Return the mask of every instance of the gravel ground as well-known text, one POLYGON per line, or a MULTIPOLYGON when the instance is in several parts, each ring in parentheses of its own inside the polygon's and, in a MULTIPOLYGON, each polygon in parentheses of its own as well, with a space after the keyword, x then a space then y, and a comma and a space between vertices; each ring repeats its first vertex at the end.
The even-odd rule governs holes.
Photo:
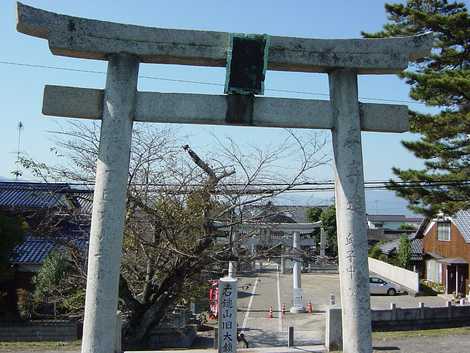
MULTIPOLYGON (((470 335, 465 335, 460 335, 424 336, 409 337, 396 339, 392 338, 374 340, 374 352, 377 353, 460 353, 468 353, 470 350, 470 335)), ((32 352, 37 353, 59 353, 57 352, 79 353, 79 349, 71 350, 64 350, 64 348, 54 349, 36 349, 26 348, 19 346, 17 346, 10 349, 4 348, 0 348, 0 353, 20 353, 32 352)), ((182 350, 178 352, 185 352, 182 350)))

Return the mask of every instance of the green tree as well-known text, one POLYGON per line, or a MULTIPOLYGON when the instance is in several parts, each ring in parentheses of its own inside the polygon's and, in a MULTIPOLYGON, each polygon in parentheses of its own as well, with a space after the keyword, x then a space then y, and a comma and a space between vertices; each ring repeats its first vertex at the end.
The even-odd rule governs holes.
POLYGON ((36 303, 42 303, 45 301, 56 301, 59 314, 80 314, 84 304, 85 296, 85 279, 83 276, 85 265, 83 260, 79 267, 83 270, 79 271, 77 267, 79 259, 73 255, 73 248, 63 247, 61 251, 52 251, 46 258, 38 273, 33 278, 34 289, 33 298, 36 303))
MULTIPOLYGON (((309 222, 313 222, 312 223, 320 221, 320 218, 323 211, 323 208, 319 207, 312 207, 314 208, 309 208, 306 213, 306 216, 309 222)), ((319 245, 320 239, 320 229, 315 229, 312 233, 312 237, 314 240, 315 244, 319 245)))
POLYGON ((24 235, 27 228, 26 224, 21 218, 3 215, 0 215, 0 273, 7 270, 9 265, 9 259, 15 246, 19 244, 23 241, 24 235))
POLYGON ((378 243, 376 244, 374 244, 369 250, 369 257, 376 259, 379 259, 380 256, 383 255, 383 254, 380 248, 380 244, 378 243))
POLYGON ((319 221, 322 213, 323 212, 323 208, 319 207, 314 207, 307 210, 307 219, 311 222, 315 222, 319 221))
POLYGON ((326 233, 328 245, 326 251, 332 256, 337 256, 338 252, 337 232, 336 219, 336 210, 334 204, 324 209, 321 214, 320 218, 323 227, 326 233))
POLYGON ((69 269, 69 265, 64 255, 56 251, 54 251, 48 255, 36 276, 33 278, 33 282, 35 285, 35 297, 46 297, 50 295, 53 291, 57 290, 57 287, 61 287, 61 283, 69 269))
POLYGON ((399 230, 410 231, 416 230, 416 227, 414 225, 406 223, 404 223, 399 226, 399 230))
POLYGON ((409 0, 404 4, 398 3, 386 4, 385 9, 388 15, 389 22, 383 26, 383 30, 376 33, 363 33, 364 37, 373 38, 413 35, 429 31, 435 32, 434 47, 430 56, 415 62, 400 75, 411 87, 410 97, 429 106, 437 108, 439 112, 435 114, 410 111, 411 132, 422 134, 418 141, 404 141, 403 145, 417 157, 424 160, 424 169, 392 169, 402 182, 410 183, 405 189, 392 180, 391 189, 410 202, 410 209, 426 215, 432 215, 440 211, 451 214, 460 209, 470 207, 470 183, 461 182, 470 180, 470 17, 465 4, 461 2, 451 2, 444 0, 409 0))
POLYGON ((411 258, 411 242, 409 238, 405 235, 401 235, 399 243, 398 251, 397 256, 398 263, 400 267, 407 269, 409 266, 411 258))
POLYGON ((391 263, 391 261, 389 257, 385 254, 383 254, 383 253, 379 255, 377 259, 384 262, 391 263))

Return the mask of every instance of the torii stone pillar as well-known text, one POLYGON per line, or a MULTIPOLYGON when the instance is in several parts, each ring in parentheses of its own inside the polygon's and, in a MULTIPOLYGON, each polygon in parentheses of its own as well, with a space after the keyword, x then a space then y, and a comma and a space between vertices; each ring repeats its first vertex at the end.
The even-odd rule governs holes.
POLYGON ((320 256, 325 256, 326 254, 325 249, 326 251, 326 233, 323 227, 323 225, 320 230, 320 256))
MULTIPOLYGON (((293 264, 293 288, 301 288, 301 262, 298 256, 298 254, 295 254, 293 264)), ((300 234, 297 230, 293 234, 293 251, 296 252, 300 251, 300 234)))
POLYGON ((70 87, 46 86, 43 101, 43 115, 103 120, 92 218, 84 334, 82 353, 110 353, 114 347, 118 277, 123 230, 127 169, 132 121, 293 128, 332 129, 336 171, 336 195, 341 288, 343 304, 343 352, 348 353, 371 353, 371 340, 362 158, 361 151, 361 131, 391 132, 403 132, 408 130, 408 108, 402 105, 359 103, 357 95, 357 74, 396 74, 406 68, 409 61, 429 55, 433 40, 432 34, 400 38, 376 39, 345 39, 337 40, 270 36, 269 55, 262 58, 268 70, 328 73, 330 79, 331 101, 277 98, 249 96, 237 101, 237 96, 146 92, 136 92, 138 62, 151 63, 226 67, 230 54, 231 33, 219 32, 163 29, 120 24, 56 14, 17 3, 17 30, 28 35, 46 39, 53 54, 79 58, 109 61, 106 90, 70 87))
MULTIPOLYGON (((241 223, 240 228, 246 231, 258 229, 262 231, 268 228, 270 232, 273 230, 280 231, 293 234, 292 238, 293 268, 292 275, 293 279, 292 298, 292 306, 289 312, 296 313, 300 313, 305 311, 305 306, 303 302, 303 293, 301 285, 301 262, 299 258, 300 242, 300 233, 312 233, 313 231, 321 226, 321 222, 315 222, 313 223, 241 223)), ((285 270, 285 257, 281 252, 281 261, 280 270, 283 274, 285 270)))
POLYGON ((116 54, 109 58, 104 102, 104 112, 102 120, 99 153, 97 164, 89 247, 85 311, 84 319, 82 352, 109 352, 115 341, 113 334, 116 326, 115 319, 110 320, 111 315, 116 318, 118 289, 126 199, 127 185, 133 118, 135 107, 139 62, 135 57, 125 54, 116 54))
POLYGON ((294 231, 293 236, 293 248, 294 256, 292 277, 293 279, 293 304, 290 310, 291 313, 298 313, 305 312, 305 306, 303 300, 303 291, 301 285, 301 263, 299 257, 297 253, 300 249, 300 234, 298 231, 294 231))
POLYGON ((256 272, 256 247, 255 243, 251 243, 251 254, 252 258, 251 263, 251 270, 256 272))
POLYGON ((280 272, 281 274, 285 274, 286 266, 286 261, 284 253, 284 247, 282 247, 281 250, 280 267, 280 272))
POLYGON ((370 306, 367 235, 365 201, 360 122, 356 72, 349 70, 336 70, 329 74, 331 100, 335 107, 334 116, 336 129, 332 130, 336 180, 335 185, 338 243, 341 292, 343 336, 343 342, 349 342, 345 352, 372 352, 370 306))

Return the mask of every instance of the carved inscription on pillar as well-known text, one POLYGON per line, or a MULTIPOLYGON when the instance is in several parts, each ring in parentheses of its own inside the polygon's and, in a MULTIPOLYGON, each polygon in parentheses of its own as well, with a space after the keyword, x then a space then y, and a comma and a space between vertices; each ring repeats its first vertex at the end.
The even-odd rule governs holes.
POLYGON ((225 277, 220 280, 219 287, 219 301, 218 342, 218 353, 231 353, 236 352, 237 344, 237 280, 231 277, 225 277))

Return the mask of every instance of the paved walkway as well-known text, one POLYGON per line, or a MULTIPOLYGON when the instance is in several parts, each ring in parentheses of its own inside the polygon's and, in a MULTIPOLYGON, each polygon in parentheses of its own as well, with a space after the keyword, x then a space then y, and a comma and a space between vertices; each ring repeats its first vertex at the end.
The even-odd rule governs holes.
MULTIPOLYGON (((280 274, 275 271, 275 264, 269 266, 267 271, 239 278, 238 327, 243 330, 251 347, 267 347, 286 346, 288 327, 292 325, 295 329, 295 344, 302 345, 316 345, 324 342, 325 320, 325 315, 323 311, 329 305, 330 295, 334 295, 338 304, 341 300, 339 282, 338 274, 302 273, 302 287, 304 291, 304 299, 306 303, 311 302, 313 306, 313 314, 294 314, 288 313, 292 302, 292 274, 280 274), (273 310, 273 318, 268 318, 268 311, 271 306, 273 310), (286 315, 281 314, 283 303, 286 308, 286 315)), ((408 295, 387 296, 383 295, 373 295, 371 299, 371 307, 377 309, 390 309, 390 303, 395 303, 399 307, 418 307, 420 301, 427 306, 446 306, 445 300, 439 297, 415 297, 408 295)))
POLYGON ((294 326, 295 345, 308 346, 322 344, 324 339, 325 316, 323 312, 293 314, 289 312, 292 300, 292 275, 281 275, 276 271, 258 273, 251 277, 240 277, 239 284, 240 289, 238 304, 239 311, 238 316, 238 326, 244 333, 251 347, 274 347, 287 346, 288 326, 294 326), (273 318, 269 317, 269 308, 273 310, 273 318), (284 315, 282 311, 283 304, 286 309, 284 315))
MULTIPOLYGON (((270 347, 242 349, 238 349, 237 352, 244 353, 291 353, 295 352, 299 353, 303 352, 310 353, 308 352, 317 353, 325 352, 324 346, 315 346, 302 346, 287 348, 289 347, 270 347)), ((185 350, 184 353, 215 353, 218 351, 213 349, 209 350, 185 350)), ((154 353, 174 353, 177 351, 155 351, 154 353)), ((133 351, 132 353, 152 353, 148 351, 142 352, 137 352, 133 351)))

